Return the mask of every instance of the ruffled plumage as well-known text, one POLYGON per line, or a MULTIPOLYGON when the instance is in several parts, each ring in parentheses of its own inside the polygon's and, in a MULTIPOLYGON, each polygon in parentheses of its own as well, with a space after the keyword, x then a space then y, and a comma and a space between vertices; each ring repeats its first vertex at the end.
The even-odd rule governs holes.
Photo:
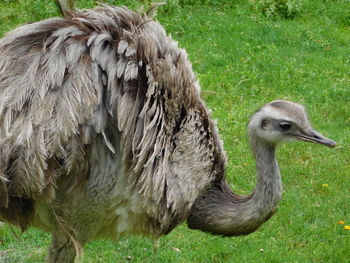
POLYGON ((142 196, 150 216, 155 218, 161 225, 161 232, 166 232, 186 218, 189 209, 197 197, 217 175, 214 170, 222 171, 225 158, 214 124, 209 120, 207 111, 199 96, 199 86, 184 50, 178 48, 177 43, 168 37, 159 23, 122 7, 103 6, 96 9, 71 12, 68 18, 53 18, 19 27, 0 40, 0 191, 0 207, 7 208, 10 198, 38 199, 44 192, 46 202, 51 203, 55 198, 57 180, 64 175, 81 177, 86 176, 94 165, 89 158, 89 150, 93 145, 95 136, 103 139, 106 149, 116 155, 122 155, 123 173, 128 179, 129 185, 142 196), (147 206, 151 199, 155 206, 147 206), (122 136, 117 138, 116 129, 122 136))

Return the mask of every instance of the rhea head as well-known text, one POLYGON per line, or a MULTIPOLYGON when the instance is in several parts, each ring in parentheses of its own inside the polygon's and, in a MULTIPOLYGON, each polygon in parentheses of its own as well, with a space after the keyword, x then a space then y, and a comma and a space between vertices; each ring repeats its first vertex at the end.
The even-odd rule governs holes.
POLYGON ((335 148, 336 144, 333 140, 327 138, 312 128, 307 116, 306 112, 303 106, 297 103, 282 100, 278 100, 269 103, 264 106, 253 115, 248 126, 249 136, 253 145, 258 140, 266 143, 275 145, 280 142, 285 141, 296 141, 296 140, 316 143, 335 148))

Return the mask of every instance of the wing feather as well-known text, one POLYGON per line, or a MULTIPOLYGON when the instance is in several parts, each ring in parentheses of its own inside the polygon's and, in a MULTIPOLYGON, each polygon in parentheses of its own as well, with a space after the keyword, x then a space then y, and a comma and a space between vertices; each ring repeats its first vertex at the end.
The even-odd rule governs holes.
POLYGON ((0 192, 0 206, 7 205, 7 196, 34 197, 41 193, 48 193, 48 202, 54 198, 56 181, 61 175, 84 176, 99 158, 89 158, 90 150, 98 140, 114 158, 122 158, 123 170, 133 188, 141 195, 149 216, 156 219, 155 225, 161 225, 161 232, 167 232, 178 222, 183 221, 193 201, 212 179, 213 154, 207 150, 220 149, 221 145, 208 147, 212 142, 206 130, 214 129, 208 119, 208 112, 199 97, 199 87, 185 52, 177 47, 177 43, 166 36, 164 29, 158 23, 124 8, 104 5, 94 10, 75 11, 67 19, 55 18, 22 26, 0 39, 0 165, 0 192))

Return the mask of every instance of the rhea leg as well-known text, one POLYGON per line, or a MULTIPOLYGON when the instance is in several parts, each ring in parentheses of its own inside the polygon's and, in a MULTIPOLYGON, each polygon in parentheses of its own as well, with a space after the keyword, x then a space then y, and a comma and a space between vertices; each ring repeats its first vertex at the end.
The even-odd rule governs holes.
POLYGON ((49 248, 47 262, 50 263, 74 263, 78 247, 74 246, 73 240, 69 236, 62 234, 57 233, 53 233, 52 235, 50 247, 49 248))

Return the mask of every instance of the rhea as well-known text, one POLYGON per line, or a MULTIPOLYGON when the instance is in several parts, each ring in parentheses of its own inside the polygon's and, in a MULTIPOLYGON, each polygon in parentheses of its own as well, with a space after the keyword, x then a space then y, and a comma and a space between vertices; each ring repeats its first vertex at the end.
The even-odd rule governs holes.
POLYGON ((141 234, 156 236, 167 234, 179 224, 186 221, 189 227, 218 235, 228 236, 250 234, 273 215, 281 198, 282 184, 275 153, 278 142, 300 140, 334 147, 336 143, 312 129, 302 105, 280 100, 265 105, 253 115, 248 126, 249 139, 257 164, 257 185, 253 193, 247 196, 236 195, 228 187, 225 180, 226 157, 216 126, 200 96, 200 89, 186 54, 165 32, 159 23, 154 21, 146 14, 138 14, 125 8, 104 5, 92 10, 63 10, 65 18, 53 18, 21 26, 0 39, 0 220, 8 222, 24 230, 31 225, 53 233, 48 255, 48 263, 73 263, 80 247, 92 240, 100 238, 116 238, 122 234, 141 234))

